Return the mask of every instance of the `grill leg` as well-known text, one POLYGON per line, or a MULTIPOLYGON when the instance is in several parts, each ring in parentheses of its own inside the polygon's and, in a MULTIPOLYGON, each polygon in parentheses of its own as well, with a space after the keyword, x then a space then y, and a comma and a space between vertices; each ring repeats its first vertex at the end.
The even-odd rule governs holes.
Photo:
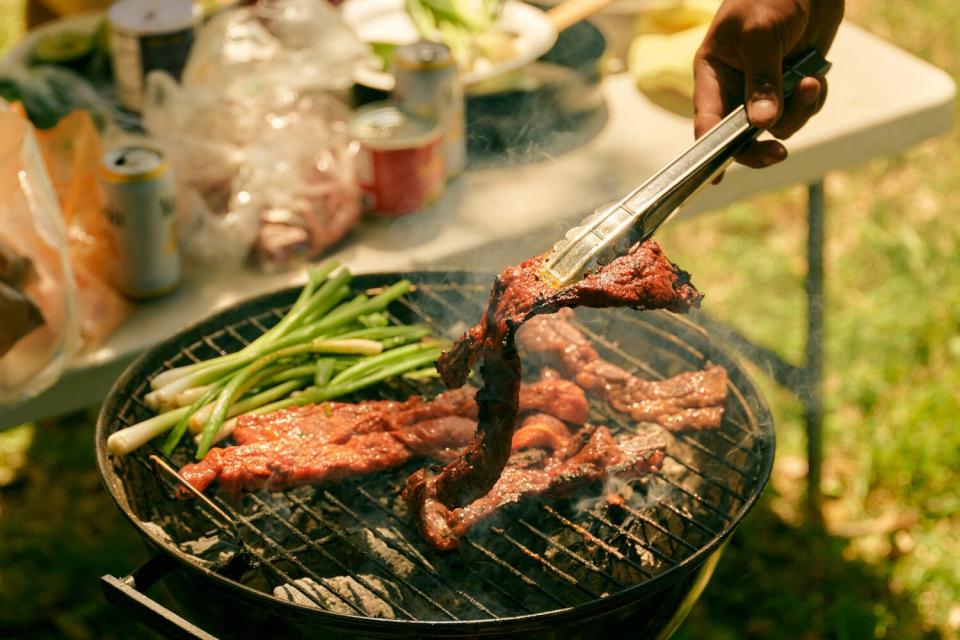
POLYGON ((807 497, 808 515, 812 523, 818 524, 822 522, 821 500, 821 483, 823 452, 822 432, 823 416, 822 380, 823 376, 823 309, 825 201, 823 180, 821 179, 808 185, 808 237, 807 242, 808 272, 806 280, 807 316, 806 360, 804 367, 804 383, 801 387, 800 397, 803 403, 807 435, 808 478, 807 497))

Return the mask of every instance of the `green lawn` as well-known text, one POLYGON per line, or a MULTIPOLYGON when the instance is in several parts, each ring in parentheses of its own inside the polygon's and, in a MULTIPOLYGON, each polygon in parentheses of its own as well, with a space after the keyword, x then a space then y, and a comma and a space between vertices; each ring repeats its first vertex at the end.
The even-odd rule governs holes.
MULTIPOLYGON (((678 635, 682 638, 960 638, 960 427, 960 217, 960 128, 948 135, 896 157, 828 177, 827 318, 826 531, 807 526, 802 518, 803 433, 798 402, 759 376, 777 417, 779 446, 775 475, 764 499, 734 537, 711 585, 678 635)), ((25 470, 0 496, 0 635, 90 638, 130 637, 136 629, 101 601, 95 578, 103 572, 129 570, 145 556, 131 531, 99 487, 91 448, 92 420, 82 415, 0 436, 0 485, 7 479, 1 471, 25 463, 25 470)), ((708 293, 707 310, 741 328, 747 335, 798 360, 803 344, 804 191, 798 188, 757 198, 664 231, 662 239, 672 258, 695 274, 698 286, 708 293)), ((848 0, 850 18, 960 78, 960 4, 954 0, 848 0)), ((0 50, 19 22, 19 2, 0 0, 0 50)))
MULTIPOLYGON (((826 368, 826 534, 805 527, 800 515, 804 440, 799 403, 780 391, 770 390, 780 441, 775 478, 765 504, 744 525, 682 637, 742 637, 744 625, 752 636, 781 638, 960 637, 960 374, 960 129, 896 157, 828 177, 826 368)), ((663 240, 672 258, 695 274, 698 286, 708 293, 707 308, 757 340, 800 359, 803 338, 804 190, 792 189, 737 205, 664 233, 663 240)), ((908 2, 848 0, 848 17, 960 78, 960 3, 950 0, 908 2)))

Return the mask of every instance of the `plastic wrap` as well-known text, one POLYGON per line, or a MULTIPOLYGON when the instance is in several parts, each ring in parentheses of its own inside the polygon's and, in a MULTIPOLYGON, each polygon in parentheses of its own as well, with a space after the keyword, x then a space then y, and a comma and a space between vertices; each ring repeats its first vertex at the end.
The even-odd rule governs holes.
POLYGON ((355 62, 362 57, 370 55, 368 50, 342 21, 338 11, 325 0, 259 0, 255 5, 222 13, 214 17, 199 33, 182 78, 184 86, 222 86, 256 77, 262 73, 269 75, 271 84, 279 84, 293 89, 328 90, 347 89, 352 83, 351 71, 355 62))
MULTIPOLYGON (((0 100, 0 240, 8 267, 4 283, 8 295, 11 289, 25 297, 40 315, 39 322, 23 335, 16 338, 0 358, 0 403, 11 404, 30 398, 53 384, 77 349, 79 342, 79 325, 74 277, 69 263, 67 234, 53 187, 50 182, 31 126, 22 114, 0 100)), ((10 315, 5 314, 0 325, 5 332, 10 331, 10 315)), ((30 313, 22 304, 13 308, 30 313)), ((8 304, 14 299, 5 295, 4 299, 8 304)))
POLYGON ((217 15, 199 34, 180 86, 168 75, 157 72, 148 75, 143 125, 175 166, 182 247, 186 258, 207 268, 233 268, 250 256, 263 268, 282 268, 295 260, 309 258, 343 238, 360 214, 359 192, 354 175, 355 148, 346 129, 350 110, 326 92, 350 86, 349 68, 366 50, 340 20, 336 11, 321 0, 272 0, 217 15))

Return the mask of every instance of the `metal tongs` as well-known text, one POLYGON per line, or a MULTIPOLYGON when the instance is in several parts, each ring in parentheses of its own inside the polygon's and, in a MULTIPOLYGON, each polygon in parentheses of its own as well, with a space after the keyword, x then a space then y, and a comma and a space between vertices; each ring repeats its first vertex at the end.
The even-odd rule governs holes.
MULTIPOLYGON (((541 268, 541 277, 557 288, 568 285, 578 280, 594 266, 605 263, 626 252, 634 243, 647 239, 691 197, 725 168, 739 151, 759 136, 762 131, 749 123, 745 107, 741 105, 701 137, 687 150, 615 205, 599 208, 577 226, 567 232, 562 240, 555 244, 541 268)), ((789 97, 801 79, 808 76, 824 76, 831 66, 816 50, 811 50, 784 64, 783 73, 784 97, 789 97)))

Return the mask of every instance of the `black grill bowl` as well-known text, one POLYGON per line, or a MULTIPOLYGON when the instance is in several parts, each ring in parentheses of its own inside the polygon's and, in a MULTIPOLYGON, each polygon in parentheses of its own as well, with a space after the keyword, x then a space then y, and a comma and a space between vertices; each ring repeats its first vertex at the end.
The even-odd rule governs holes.
MULTIPOLYGON (((511 509, 470 533, 458 552, 438 553, 423 543, 409 525, 397 495, 402 482, 417 464, 341 484, 231 497, 214 487, 206 492, 233 522, 228 522, 198 501, 173 500, 174 485, 148 459, 159 450, 152 444, 122 459, 109 455, 105 443, 111 433, 151 415, 142 402, 150 378, 163 369, 237 349, 277 321, 299 292, 292 288, 246 301, 201 321, 143 354, 120 376, 103 405, 95 434, 98 465, 110 495, 158 557, 150 565, 171 570, 164 580, 191 620, 221 637, 441 638, 616 638, 627 628, 631 637, 666 637, 678 626, 709 579, 723 543, 758 499, 770 475, 775 443, 769 407, 733 355, 693 321, 667 313, 623 310, 577 310, 577 322, 605 358, 646 378, 657 379, 713 363, 726 366, 731 384, 722 426, 718 431, 668 435, 667 459, 661 471, 633 485, 627 509, 606 506, 596 491, 573 499, 529 502, 511 509), (273 595, 276 588, 302 578, 312 580, 314 588, 292 589, 304 605, 273 595)), ((398 320, 432 323, 437 334, 454 335, 479 316, 492 276, 472 273, 418 272, 357 275, 352 284, 358 292, 408 278, 417 285, 415 292, 389 309, 398 320)), ((140 571, 124 583, 105 576, 109 597, 169 634, 187 636, 181 627, 171 627, 159 607, 130 588, 153 580, 140 571)), ((606 424, 616 433, 660 427, 626 423, 599 400, 591 399, 591 422, 606 424)), ((401 397, 440 390, 397 383, 357 397, 401 397)), ((186 447, 171 456, 175 467, 190 459, 186 447)), ((524 374, 536 375, 537 363, 527 358, 524 374)))

